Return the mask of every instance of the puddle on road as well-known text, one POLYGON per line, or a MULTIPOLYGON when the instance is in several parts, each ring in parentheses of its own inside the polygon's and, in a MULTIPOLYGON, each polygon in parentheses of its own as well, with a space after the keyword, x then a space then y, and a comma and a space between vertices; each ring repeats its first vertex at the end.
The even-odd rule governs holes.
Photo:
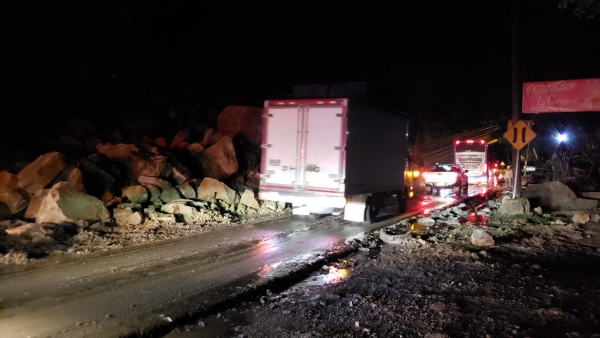
POLYGON ((241 313, 237 309, 232 309, 219 314, 204 318, 193 325, 188 325, 177 331, 164 336, 166 338, 195 338, 199 337, 206 338, 229 337, 235 336, 236 331, 236 327, 250 324, 249 323, 247 316, 241 313))
POLYGON ((321 286, 340 283, 344 281, 352 275, 353 267, 364 263, 369 260, 374 258, 379 254, 379 250, 372 249, 370 252, 357 252, 337 262, 333 262, 326 265, 318 271, 296 284, 283 293, 290 293, 298 291, 302 289, 317 286, 321 286))

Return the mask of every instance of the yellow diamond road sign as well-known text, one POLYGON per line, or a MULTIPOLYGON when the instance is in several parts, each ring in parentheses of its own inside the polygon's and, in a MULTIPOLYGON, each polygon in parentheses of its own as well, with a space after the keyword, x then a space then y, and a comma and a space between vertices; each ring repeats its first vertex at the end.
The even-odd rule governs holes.
POLYGON ((507 132, 504 133, 503 137, 517 150, 521 149, 536 137, 535 133, 524 121, 520 120, 518 122, 508 128, 507 132))

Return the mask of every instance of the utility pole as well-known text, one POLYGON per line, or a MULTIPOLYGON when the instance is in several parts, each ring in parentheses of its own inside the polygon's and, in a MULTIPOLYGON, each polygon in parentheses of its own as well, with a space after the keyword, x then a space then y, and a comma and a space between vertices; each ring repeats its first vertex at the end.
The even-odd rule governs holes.
MULTIPOLYGON (((514 125, 520 118, 520 109, 521 111, 520 99, 522 90, 520 85, 519 76, 518 47, 518 0, 511 0, 511 22, 512 60, 512 111, 511 120, 514 125)), ((513 176, 514 181, 513 192, 513 198, 520 198, 522 189, 521 182, 520 157, 519 151, 513 148, 512 150, 513 166, 514 173, 513 176)))

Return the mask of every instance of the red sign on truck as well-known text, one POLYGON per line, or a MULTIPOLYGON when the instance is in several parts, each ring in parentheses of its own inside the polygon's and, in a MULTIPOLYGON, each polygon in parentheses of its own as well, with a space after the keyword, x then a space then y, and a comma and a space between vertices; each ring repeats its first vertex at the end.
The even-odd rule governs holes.
POLYGON ((527 82, 523 84, 523 90, 522 109, 523 113, 548 113, 571 112, 600 112, 600 78, 594 79, 584 79, 536 82, 527 82))

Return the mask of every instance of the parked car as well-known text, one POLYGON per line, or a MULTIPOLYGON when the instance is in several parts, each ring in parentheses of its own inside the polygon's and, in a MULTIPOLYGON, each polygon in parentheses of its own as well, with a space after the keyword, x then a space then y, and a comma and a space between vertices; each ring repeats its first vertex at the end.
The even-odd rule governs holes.
POLYGON ((459 164, 436 164, 431 170, 427 171, 422 174, 426 185, 430 188, 430 193, 439 192, 440 189, 452 189, 459 196, 463 194, 468 196, 468 176, 465 174, 469 171, 463 169, 459 164))

